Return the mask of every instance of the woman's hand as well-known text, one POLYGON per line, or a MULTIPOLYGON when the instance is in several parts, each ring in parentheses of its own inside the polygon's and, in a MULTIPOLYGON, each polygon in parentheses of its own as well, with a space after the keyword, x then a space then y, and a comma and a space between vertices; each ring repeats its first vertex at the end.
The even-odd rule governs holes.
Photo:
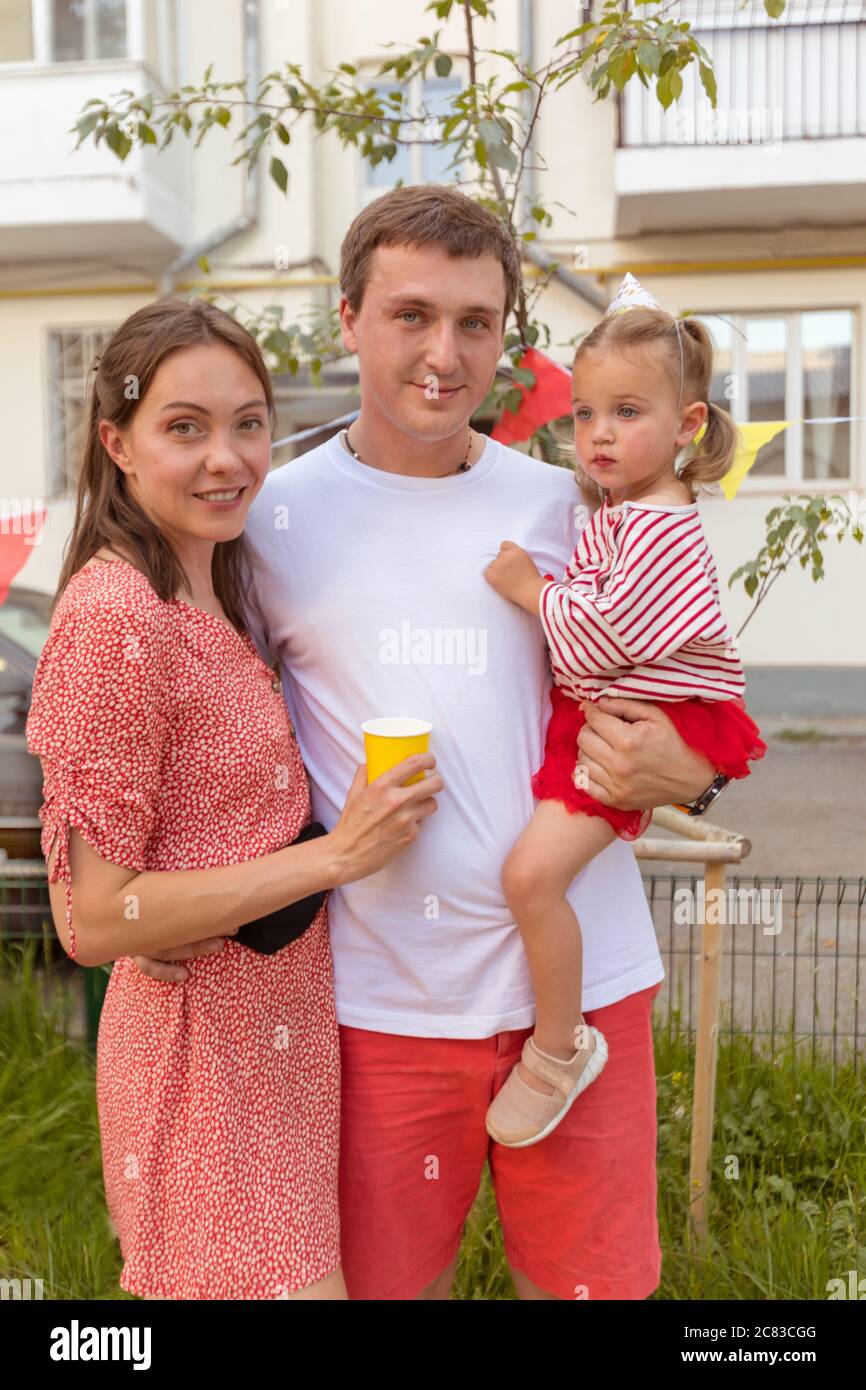
POLYGON ((442 790, 444 783, 440 774, 425 778, 419 783, 406 787, 400 785, 417 772, 435 767, 436 761, 432 754, 422 753, 407 758, 368 785, 366 767, 363 763, 357 769, 339 820, 329 835, 335 857, 334 886, 340 886, 380 870, 418 837, 421 820, 434 813, 438 806, 432 794, 442 790))
MULTIPOLYGON (((367 876, 381 869, 418 837, 421 820, 436 812, 437 806, 433 793, 443 790, 444 781, 438 774, 409 787, 400 784, 419 771, 432 769, 437 763, 432 754, 412 755, 368 785, 365 764, 357 768, 339 820, 332 831, 315 843, 330 846, 332 863, 329 886, 338 886, 367 876)), ((227 937, 217 937, 179 947, 163 949, 153 956, 139 955, 131 957, 140 972, 152 978, 181 983, 189 977, 182 961, 195 957, 214 954, 223 948, 227 937)))
POLYGON ((484 571, 484 577, 499 594, 530 612, 537 614, 540 591, 548 581, 543 577, 527 552, 513 542, 505 541, 500 544, 499 553, 484 571))
POLYGON ((212 955, 218 953, 230 937, 210 938, 184 946, 161 949, 155 956, 137 955, 131 958, 140 972, 152 978, 173 982, 185 981, 189 972, 178 962, 195 957, 212 955))

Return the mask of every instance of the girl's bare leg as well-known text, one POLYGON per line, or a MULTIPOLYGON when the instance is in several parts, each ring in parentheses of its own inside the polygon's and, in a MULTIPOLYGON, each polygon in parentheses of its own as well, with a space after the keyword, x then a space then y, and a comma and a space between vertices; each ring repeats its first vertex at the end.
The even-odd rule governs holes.
MULTIPOLYGON (((579 923, 565 895, 576 874, 617 837, 605 819, 569 812, 562 803, 550 800, 539 803, 529 824, 507 858, 502 872, 502 887, 523 939, 536 1000, 535 1042, 541 1050, 568 1061, 577 1049, 575 1030, 584 1023, 582 1012, 582 939, 579 923)), ((529 1072, 520 1061, 519 1074, 528 1085, 549 1095, 555 1089, 529 1072)))

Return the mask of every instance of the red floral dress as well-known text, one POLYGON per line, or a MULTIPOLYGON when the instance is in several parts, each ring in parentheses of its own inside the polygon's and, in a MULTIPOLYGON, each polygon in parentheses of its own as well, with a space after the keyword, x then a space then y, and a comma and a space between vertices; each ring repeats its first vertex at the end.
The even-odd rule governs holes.
MULTIPOLYGON (((339 1049, 326 904, 303 936, 269 957, 229 939, 217 955, 186 960, 187 981, 165 983, 140 974, 130 957, 115 961, 103 1005, 97 1048, 97 1094, 106 1199, 125 1259, 119 1284, 133 1294, 184 1299, 279 1299, 326 1276, 340 1264, 338 1199, 339 1049)), ((61 595, 35 675, 27 747, 43 760, 42 850, 47 861, 56 835, 60 841, 51 881, 66 879, 70 958, 75 959, 68 852, 70 826, 106 859, 141 872, 203 869, 252 859, 282 849, 311 820, 310 793, 303 762, 278 684, 249 637, 190 603, 160 600, 145 576, 126 561, 105 561, 78 570, 61 595)), ((137 907, 132 893, 123 910, 132 917, 137 907)))

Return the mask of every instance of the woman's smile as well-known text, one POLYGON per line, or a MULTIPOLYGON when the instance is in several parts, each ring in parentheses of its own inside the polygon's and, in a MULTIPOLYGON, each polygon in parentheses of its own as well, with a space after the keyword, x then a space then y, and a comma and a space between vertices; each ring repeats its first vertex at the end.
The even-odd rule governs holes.
POLYGON ((246 485, 235 489, 213 490, 207 492, 192 494, 196 499, 201 500, 208 506, 221 510, 228 510, 240 504, 246 489, 246 485))

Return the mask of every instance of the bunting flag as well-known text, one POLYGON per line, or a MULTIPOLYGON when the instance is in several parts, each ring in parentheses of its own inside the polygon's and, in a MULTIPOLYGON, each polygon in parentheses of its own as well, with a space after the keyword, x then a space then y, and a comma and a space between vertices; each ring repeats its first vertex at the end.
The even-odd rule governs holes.
POLYGON ((38 539, 46 513, 43 509, 24 517, 14 519, 8 524, 0 522, 0 607, 6 601, 12 581, 32 554, 32 548, 38 539))
POLYGON ((508 446, 530 438, 538 429, 556 419, 571 414, 571 375, 568 369, 530 346, 520 360, 519 367, 533 372, 536 379, 532 388, 517 385, 523 396, 517 411, 505 411, 490 434, 492 438, 508 446))
MULTIPOLYGON (((742 441, 730 470, 721 481, 721 486, 728 500, 732 500, 746 475, 755 463, 757 453, 779 433, 794 423, 819 425, 859 422, 864 417, 813 417, 798 420, 742 423, 737 425, 742 441)), ((705 425, 695 438, 695 442, 699 441, 705 425)))
POLYGON ((790 420, 782 421, 756 422, 741 423, 737 425, 740 441, 732 466, 719 482, 727 500, 733 500, 743 480, 754 464, 758 453, 762 447, 771 441, 794 422, 790 420))

